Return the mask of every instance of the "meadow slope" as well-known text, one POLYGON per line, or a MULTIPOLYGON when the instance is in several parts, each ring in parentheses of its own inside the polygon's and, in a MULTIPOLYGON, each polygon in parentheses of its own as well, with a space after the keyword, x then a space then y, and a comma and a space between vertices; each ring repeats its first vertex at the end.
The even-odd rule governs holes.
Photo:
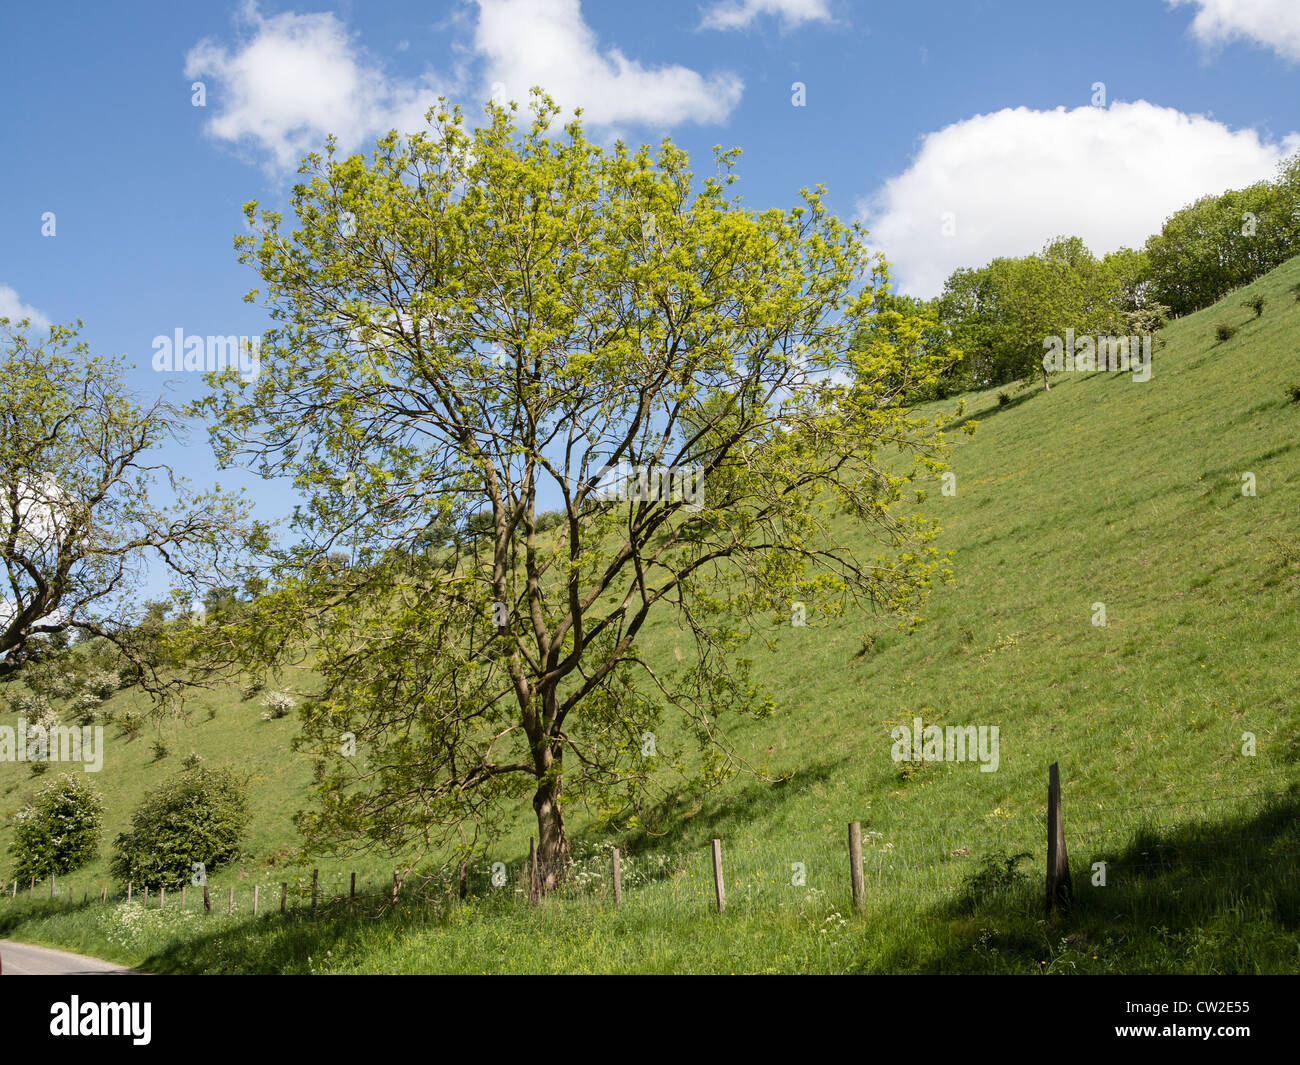
MULTIPOLYGON (((752 641, 757 673, 782 702, 776 716, 737 724, 732 739, 760 775, 741 774, 711 793, 679 788, 654 834, 605 831, 594 811, 568 810, 583 886, 532 911, 522 902, 517 879, 534 825, 529 808, 472 870, 473 897, 457 907, 408 898, 394 911, 251 919, 251 885, 277 897, 284 880, 300 898, 314 865, 327 893, 341 893, 351 870, 371 893, 391 884, 392 858, 301 859, 290 818, 303 801, 309 768, 289 747, 297 719, 261 720, 259 705, 226 688, 198 696, 187 719, 151 726, 131 742, 110 725, 105 768, 96 778, 107 803, 105 845, 98 861, 69 877, 77 900, 106 880, 109 846, 140 797, 193 753, 248 774, 254 817, 243 862, 211 878, 219 917, 66 903, 0 899, 0 936, 48 943, 162 971, 912 971, 1123 972, 1300 971, 1300 830, 1297 825, 1300 736, 1300 519, 1300 405, 1289 392, 1300 385, 1300 258, 1210 307, 1167 326, 1148 383, 1108 373, 1056 375, 1052 388, 990 389, 936 406, 979 423, 973 436, 951 433, 955 495, 943 495, 937 478, 917 505, 943 522, 938 546, 955 551, 955 583, 936 589, 918 632, 905 636, 887 619, 855 615, 824 623, 812 601, 804 628, 778 616, 752 641), (998 771, 971 763, 896 763, 889 730, 920 715, 926 724, 999 726, 998 771), (1059 762, 1077 906, 1067 918, 1042 917, 1043 815, 1048 763, 1059 762), (868 906, 856 917, 849 902, 844 825, 855 819, 866 832, 868 906), (713 915, 708 843, 723 838, 729 912, 713 915), (608 900, 608 846, 629 853, 622 911, 608 900), (241 900, 234 919, 223 916, 230 884, 241 900), (493 861, 507 866, 506 886, 490 885, 493 861), (1266 299, 1262 318, 1241 304, 1255 293, 1266 299), (1216 340, 1217 323, 1240 327, 1230 341, 1216 340), (1096 862, 1107 862, 1107 884, 1094 885, 1096 862), (1254 734, 1256 755, 1243 755, 1243 733, 1254 734)), ((11 818, 36 783, 27 766, 0 763, 0 848, 12 838, 11 818)), ((643 642, 646 655, 666 661, 678 650, 673 625, 659 624, 643 642)), ((669 729, 658 740, 666 763, 680 738, 669 729)), ((109 704, 118 715, 141 698, 123 691, 109 704)))

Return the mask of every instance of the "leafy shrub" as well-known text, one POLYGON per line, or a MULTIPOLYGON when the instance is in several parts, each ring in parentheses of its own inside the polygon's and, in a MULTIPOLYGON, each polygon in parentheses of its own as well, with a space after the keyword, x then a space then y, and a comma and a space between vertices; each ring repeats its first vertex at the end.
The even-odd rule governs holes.
POLYGON ((203 761, 202 756, 195 752, 192 752, 182 760, 182 767, 188 770, 196 769, 203 761))
POLYGON ((74 720, 81 725, 91 725, 100 717, 102 705, 102 699, 88 689, 78 694, 73 700, 69 707, 69 712, 74 720))
POLYGON ((29 722, 37 721, 54 713, 47 699, 43 695, 24 693, 20 692, 10 699, 10 709, 29 722))
POLYGON ((1256 318, 1262 317, 1265 300, 1263 296, 1256 296, 1243 302, 1243 306, 1253 310, 1256 318))
POLYGON ((1237 331, 1236 327, 1223 323, 1219 323, 1215 329, 1215 334, 1218 340, 1222 342, 1229 340, 1234 336, 1237 331))
POLYGON ((87 679, 84 686, 85 691, 97 697, 98 700, 102 701, 108 698, 118 690, 121 680, 119 673, 105 670, 92 673, 87 679))
POLYGON ((266 710, 261 716, 263 720, 270 720, 282 718, 288 715, 297 705, 296 700, 285 692, 273 691, 268 693, 262 703, 266 710))
POLYGON ((202 862, 209 872, 239 857, 240 838, 251 817, 242 784, 227 770, 199 768, 174 776, 146 795, 133 814, 131 831, 118 836, 111 864, 113 875, 122 881, 159 886, 176 886, 190 877, 193 863, 202 862))
POLYGON ((169 748, 165 742, 161 740, 157 740, 151 745, 151 750, 154 756, 154 761, 160 761, 166 758, 170 752, 169 748))
POLYGON ((250 681, 241 687, 240 694, 241 701, 246 701, 250 700, 263 690, 263 684, 259 681, 250 681))
POLYGON ((998 402, 999 406, 1007 406, 1011 401, 1011 397, 1006 391, 998 393, 998 402))
POLYGON ((9 848, 14 857, 13 878, 20 880, 66 874, 83 866, 97 856, 102 825, 103 804, 97 793, 82 774, 60 774, 43 785, 29 803, 16 814, 14 837, 9 848))
POLYGON ((1291 402, 1300 402, 1300 383, 1295 383, 1290 386, 1289 390, 1291 402))
POLYGON ((133 740, 139 736, 143 728, 144 720, 139 711, 129 710, 121 715, 119 722, 123 735, 129 740, 133 740))
POLYGON ((1025 851, 1010 856, 1000 853, 990 854, 984 858, 979 868, 964 878, 960 896, 962 908, 972 913, 978 906, 997 900, 1004 900, 1027 888, 1032 882, 1032 876, 1017 869, 1018 863, 1033 856, 1025 851))

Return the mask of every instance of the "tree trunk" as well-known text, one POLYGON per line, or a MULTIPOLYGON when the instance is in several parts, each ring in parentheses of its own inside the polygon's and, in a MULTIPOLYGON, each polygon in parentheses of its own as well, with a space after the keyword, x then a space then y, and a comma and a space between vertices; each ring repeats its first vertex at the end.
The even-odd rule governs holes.
POLYGON ((1044 365, 1043 370, 1043 377, 1045 390, 1050 390, 1050 384, 1048 370, 1044 365))
POLYGON ((558 771, 553 771, 539 786, 533 801, 538 821, 538 874, 541 893, 548 893, 558 886, 567 876, 570 859, 570 851, 564 826, 560 803, 562 784, 558 771))

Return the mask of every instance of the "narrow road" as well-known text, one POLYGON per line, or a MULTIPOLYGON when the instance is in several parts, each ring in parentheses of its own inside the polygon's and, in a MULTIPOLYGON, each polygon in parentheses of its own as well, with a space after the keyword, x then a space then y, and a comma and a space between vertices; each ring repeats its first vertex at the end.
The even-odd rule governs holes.
POLYGON ((138 971, 101 960, 44 947, 30 945, 0 939, 0 975, 140 975, 138 971))

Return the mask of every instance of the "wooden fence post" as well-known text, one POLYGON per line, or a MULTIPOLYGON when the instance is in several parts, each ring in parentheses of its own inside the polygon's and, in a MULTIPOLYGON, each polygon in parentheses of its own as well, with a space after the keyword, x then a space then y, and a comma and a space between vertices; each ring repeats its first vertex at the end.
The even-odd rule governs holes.
POLYGON ((204 911, 207 915, 211 913, 211 907, 209 889, 205 874, 203 885, 203 903, 204 911))
POLYGON ((234 887, 232 883, 229 889, 228 917, 233 916, 234 904, 234 887))
POLYGON ((616 847, 611 851, 612 871, 612 880, 615 906, 618 908, 622 906, 622 891, 620 850, 616 847))
POLYGON ((187 885, 183 881, 182 888, 181 906, 183 911, 187 909, 187 885))
POLYGON ((865 904, 865 889, 863 869, 861 825, 856 821, 849 824, 849 852, 852 898, 855 912, 861 912, 865 904))
POLYGON ((69 904, 74 904, 73 889, 72 884, 69 884, 68 899, 69 904))
POLYGON ((535 905, 539 902, 539 884, 536 845, 535 837, 530 836, 529 865, 528 875, 529 879, 528 888, 528 896, 530 904, 535 905))
POLYGON ((355 912, 356 886, 356 873, 352 871, 350 881, 349 912, 355 912))
POLYGON ((461 860, 459 868, 459 899, 464 900, 467 896, 468 891, 467 868, 467 861, 461 860))
POLYGON ((31 879, 31 882, 29 886, 29 900, 34 897, 34 889, 35 879, 34 875, 31 879))
POLYGON ((726 903, 722 861, 721 841, 718 837, 712 840, 712 850, 715 885, 716 907, 719 914, 724 913, 726 903))
POLYGON ((133 887, 132 882, 128 881, 127 902, 130 903, 132 899, 132 889, 133 887))
POLYGON ((312 877, 312 889, 311 896, 310 915, 314 918, 316 912, 319 869, 314 869, 312 877))
POLYGON ((1049 916, 1054 909, 1069 909, 1072 897, 1072 886, 1063 829, 1058 764, 1054 762, 1049 768, 1047 835, 1046 911, 1049 916))
POLYGON ((160 887, 159 900, 159 906, 160 910, 165 908, 165 886, 160 887))
POLYGON ((260 887, 259 885, 255 885, 254 892, 254 898, 253 915, 255 918, 258 916, 260 887))
POLYGON ((53 874, 51 874, 50 881, 50 896, 51 900, 54 900, 56 896, 55 891, 55 878, 53 874))
POLYGON ((106 899, 107 891, 106 884, 101 883, 101 904, 105 903, 106 899))
POLYGON ((397 871, 394 871, 393 878, 392 901, 395 906, 397 902, 399 894, 399 876, 397 871))
POLYGON ((281 915, 284 915, 286 911, 287 891, 287 882, 282 882, 282 888, 280 904, 280 911, 281 915))
POLYGON ((149 896, 149 889, 147 884, 144 889, 143 902, 144 907, 147 908, 148 904, 149 896))

